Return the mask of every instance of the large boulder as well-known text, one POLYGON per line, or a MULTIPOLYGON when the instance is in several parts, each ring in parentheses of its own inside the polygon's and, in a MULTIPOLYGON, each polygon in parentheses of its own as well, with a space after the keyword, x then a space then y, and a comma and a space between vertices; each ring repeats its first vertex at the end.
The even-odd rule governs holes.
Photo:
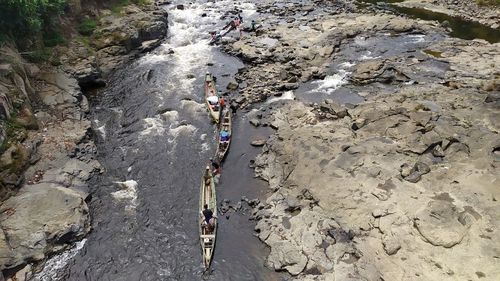
MULTIPOLYGON (((278 241, 274 243, 270 253, 267 260, 267 265, 272 268, 276 270, 286 270, 293 275, 297 275, 301 273, 304 269, 308 261, 307 257, 303 254, 299 247, 294 245, 288 241, 282 241, 278 239, 278 241)), ((273 240, 273 237, 268 239, 273 240)))
POLYGON ((49 254, 60 251, 70 245, 70 243, 83 238, 90 230, 89 210, 81 194, 55 184, 41 183, 22 188, 17 195, 10 198, 3 203, 0 208, 0 226, 2 230, 0 236, 0 269, 13 268, 28 262, 42 260, 49 254))
POLYGON ((433 200, 428 203, 426 207, 417 213, 414 219, 414 225, 425 241, 435 246, 442 246, 446 248, 450 248, 460 243, 469 230, 474 220, 470 214, 464 211, 460 212, 457 206, 450 202, 442 200, 433 200))

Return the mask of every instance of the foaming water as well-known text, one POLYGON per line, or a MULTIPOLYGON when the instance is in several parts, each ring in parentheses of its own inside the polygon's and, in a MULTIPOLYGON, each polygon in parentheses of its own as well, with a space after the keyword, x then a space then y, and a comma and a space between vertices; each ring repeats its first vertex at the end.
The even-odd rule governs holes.
POLYGON ((137 191, 138 183, 134 180, 126 180, 128 181, 120 182, 115 182, 121 189, 121 190, 114 192, 110 193, 115 199, 123 201, 126 201, 125 210, 131 212, 135 212, 135 211, 137 207, 137 191))
POLYGON ((347 76, 352 72, 349 72, 343 69, 339 69, 339 72, 335 74, 328 76, 327 76, 322 80, 320 80, 312 82, 314 84, 320 85, 312 91, 316 92, 320 92, 328 94, 332 93, 343 85, 347 83, 347 76))
POLYGON ((368 60, 380 58, 380 56, 372 56, 371 57, 372 53, 371 51, 366 51, 365 54, 361 55, 360 60, 368 60))
POLYGON ((141 137, 148 136, 153 134, 157 135, 161 135, 165 133, 165 128, 163 127, 163 123, 161 119, 157 117, 153 117, 155 118, 146 118, 143 120, 145 129, 140 133, 141 137))
POLYGON ((295 99, 295 95, 293 91, 286 91, 288 92, 284 92, 281 96, 278 97, 274 97, 267 100, 266 103, 272 103, 283 100, 293 100, 295 99))
POLYGON ((53 257, 45 263, 43 270, 39 273, 32 279, 35 281, 51 281, 57 279, 57 271, 65 267, 70 260, 82 249, 87 241, 87 239, 83 239, 83 240, 76 242, 74 246, 71 249, 64 252, 53 257))

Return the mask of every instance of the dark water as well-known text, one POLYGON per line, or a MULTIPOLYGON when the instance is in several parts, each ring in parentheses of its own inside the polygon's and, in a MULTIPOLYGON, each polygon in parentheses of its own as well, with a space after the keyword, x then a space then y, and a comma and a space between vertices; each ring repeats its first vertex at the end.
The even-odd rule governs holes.
MULTIPOLYGON (((248 207, 237 213, 231 213, 229 219, 221 219, 214 259, 210 274, 203 274, 198 231, 198 208, 200 179, 205 166, 215 150, 215 126, 210 121, 203 102, 203 77, 208 70, 218 77, 217 85, 222 92, 231 78, 243 64, 237 59, 223 55, 215 48, 207 45, 209 30, 214 30, 222 13, 237 6, 249 17, 253 12, 253 5, 228 1, 191 3, 180 1, 172 4, 184 3, 185 10, 172 9, 169 14, 170 37, 166 43, 153 52, 124 67, 113 74, 105 91, 100 94, 92 112, 100 160, 106 171, 95 185, 91 205, 93 221, 93 231, 79 248, 53 259, 52 263, 35 279, 40 280, 228 280, 282 280, 281 275, 264 267, 264 259, 269 250, 253 236, 253 222, 249 220, 248 207)), ((255 179, 248 163, 260 150, 250 147, 248 138, 261 133, 250 127, 240 112, 234 130, 235 134, 218 191, 219 200, 226 198, 235 203, 244 195, 250 198, 262 196, 267 185, 255 179)))
MULTIPOLYGON (((465 20, 459 17, 454 17, 441 13, 433 12, 425 9, 401 7, 389 4, 385 6, 390 10, 403 14, 405 14, 411 17, 426 20, 435 20, 441 23, 447 22, 445 25, 451 29, 450 36, 468 40, 477 39, 483 39, 491 43, 495 43, 500 42, 500 29, 494 29, 482 24, 475 22, 465 20)), ((368 0, 362 0, 360 2, 376 4, 404 2, 399 0, 386 1, 368 0)))

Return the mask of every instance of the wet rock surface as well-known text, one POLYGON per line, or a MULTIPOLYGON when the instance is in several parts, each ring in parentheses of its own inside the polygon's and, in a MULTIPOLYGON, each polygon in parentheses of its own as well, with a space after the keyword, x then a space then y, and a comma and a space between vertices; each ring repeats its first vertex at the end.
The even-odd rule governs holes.
POLYGON ((477 21, 483 24, 490 26, 495 29, 500 28, 500 23, 499 8, 493 4, 487 4, 486 1, 449 0, 425 0, 421 1, 411 0, 407 0, 396 4, 405 7, 412 7, 421 8, 449 15, 463 18, 472 21, 477 21), (479 5, 478 3, 483 3, 483 5, 479 5))
POLYGON ((63 186, 52 183, 40 183, 23 187, 16 196, 10 198, 3 203, 0 209, 0 225, 3 237, 0 237, 0 249, 2 249, 2 262, 3 268, 14 268, 29 261, 43 261, 47 255, 63 250, 74 242, 84 237, 90 231, 90 224, 89 211, 82 195, 63 186))
POLYGON ((272 193, 267 199, 254 207, 255 230, 259 238, 271 248, 266 265, 276 270, 290 272, 292 280, 450 280, 477 278, 476 270, 492 281, 498 273, 496 259, 499 255, 493 237, 499 238, 496 212, 498 192, 497 140, 499 108, 495 104, 496 82, 498 45, 479 40, 470 41, 428 35, 442 32, 441 28, 432 24, 381 13, 375 15, 350 13, 351 7, 319 1, 314 18, 304 16, 311 12, 304 5, 289 2, 286 9, 279 10, 265 4, 259 5, 261 27, 256 32, 245 34, 239 41, 223 43, 222 48, 244 60, 247 66, 238 73, 237 81, 246 81, 236 101, 241 108, 267 100, 268 106, 261 107, 262 119, 258 121, 268 125, 276 131, 263 145, 262 153, 254 163, 256 174, 268 182, 272 193), (390 41, 395 37, 415 41, 406 48, 377 50, 379 35, 390 41), (362 58, 350 55, 345 50, 363 49, 369 45, 362 58), (319 100, 312 95, 322 91, 327 99, 319 100), (297 99, 281 98, 291 96, 304 90, 297 99), (472 256, 474 261, 465 265, 464 260, 472 256), (346 71, 341 77, 338 67, 346 71), (334 78, 342 81, 333 83, 334 78))

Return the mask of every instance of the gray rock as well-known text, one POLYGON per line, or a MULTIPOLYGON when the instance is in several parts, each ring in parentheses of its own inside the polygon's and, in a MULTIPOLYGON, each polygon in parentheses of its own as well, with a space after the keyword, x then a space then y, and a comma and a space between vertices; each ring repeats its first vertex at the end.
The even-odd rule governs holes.
MULTIPOLYGON (((410 182, 414 183, 418 182, 421 178, 421 176, 430 172, 430 169, 428 165, 422 162, 417 162, 411 170, 409 175, 403 178, 406 180, 410 182)), ((405 169, 405 173, 406 175, 406 171, 405 169)), ((403 172, 402 170, 402 174, 403 176, 403 172)))
POLYGON ((382 237, 382 241, 384 248, 385 252, 389 255, 393 255, 397 253, 401 248, 401 244, 394 236, 388 235, 384 235, 383 239, 382 237))
MULTIPOLYGON (((276 270, 281 270, 285 269, 292 275, 297 275, 301 273, 304 269, 307 263, 308 259, 298 248, 293 246, 286 241, 280 241, 274 243, 270 253, 267 259, 267 265, 272 268, 276 270)), ((271 239, 271 237, 267 239, 271 239)))
POLYGON ((442 145, 436 145, 432 151, 433 156, 438 157, 444 157, 445 155, 445 154, 441 146, 442 145))
POLYGON ((340 105, 334 101, 330 99, 328 99, 323 102, 325 103, 321 105, 322 110, 326 110, 330 113, 336 115, 340 118, 343 118, 348 115, 348 110, 344 107, 340 105))
POLYGON ((139 35, 140 41, 147 41, 151 40, 160 39, 166 36, 167 30, 168 28, 166 23, 162 21, 157 21, 150 24, 146 27, 145 28, 140 30, 139 35))
POLYGON ((227 88, 229 90, 234 90, 238 89, 239 85, 236 81, 230 81, 227 85, 226 89, 227 88))
POLYGON ((250 144, 253 146, 254 146, 258 147, 263 146, 265 145, 267 141, 264 139, 255 139, 257 140, 253 140, 250 144))
POLYGON ((402 177, 407 177, 411 174, 412 170, 412 168, 409 164, 405 163, 402 166, 401 164, 400 173, 402 177))
POLYGON ((252 119, 251 120, 250 118, 249 123, 256 127, 260 126, 261 124, 259 120, 254 118, 252 119))
POLYGON ((6 200, 0 208, 0 225, 9 240, 8 246, 0 246, 3 268, 12 268, 30 261, 37 261, 41 260, 51 253, 65 247, 70 243, 84 237, 90 229, 90 222, 88 208, 82 196, 72 190, 53 184, 42 183, 23 187, 17 195, 6 200))
POLYGON ((458 207, 450 202, 442 200, 435 200, 428 202, 427 206, 416 214, 414 220, 414 225, 424 240, 435 246, 442 246, 446 248, 450 248, 460 243, 464 237, 468 232, 473 220, 463 220, 464 224, 459 221, 461 214, 458 210, 458 207))

